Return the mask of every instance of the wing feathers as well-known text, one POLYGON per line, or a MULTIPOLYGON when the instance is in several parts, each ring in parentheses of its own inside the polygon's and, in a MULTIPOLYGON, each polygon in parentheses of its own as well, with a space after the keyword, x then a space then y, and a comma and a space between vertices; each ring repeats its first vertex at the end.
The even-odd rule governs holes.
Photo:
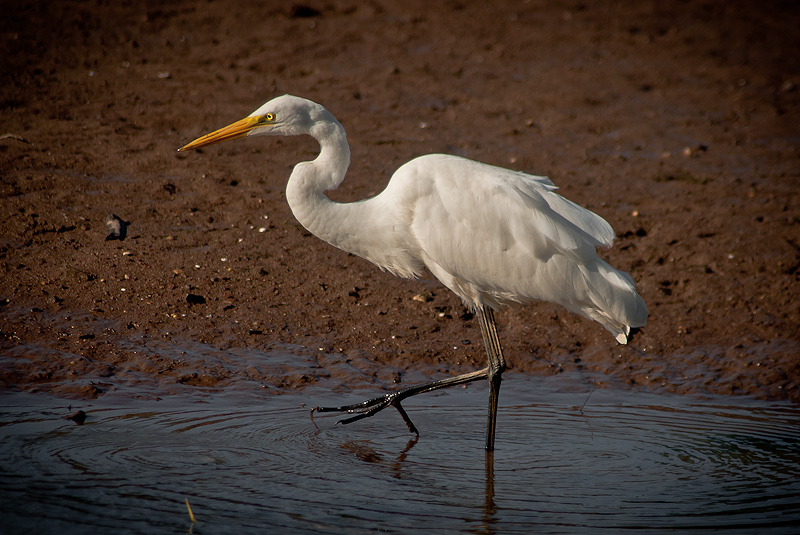
POLYGON ((615 237, 613 229, 603 218, 555 193, 556 188, 549 179, 491 166, 453 156, 429 155, 412 161, 398 171, 400 181, 412 186, 410 230, 419 247, 420 255, 431 272, 471 307, 537 300, 559 303, 569 310, 600 323, 621 343, 625 343, 631 326, 642 326, 646 323, 647 310, 629 275, 616 270, 596 255, 596 246, 610 246, 615 237))

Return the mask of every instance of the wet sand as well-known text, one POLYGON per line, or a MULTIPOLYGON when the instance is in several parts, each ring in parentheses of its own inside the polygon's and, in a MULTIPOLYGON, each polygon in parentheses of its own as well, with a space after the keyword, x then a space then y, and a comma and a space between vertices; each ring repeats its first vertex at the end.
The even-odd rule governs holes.
POLYGON ((600 252, 612 265, 631 273, 650 310, 649 323, 623 348, 599 326, 547 303, 501 310, 497 316, 513 379, 577 372, 597 386, 626 386, 690 394, 721 393, 800 402, 800 220, 799 185, 800 15, 791 4, 688 2, 678 6, 633 2, 473 2, 437 4, 413 1, 263 3, 247 6, 224 2, 77 3, 36 1, 6 6, 0 25, 2 57, 0 167, 0 388, 92 398, 123 387, 155 395, 181 388, 228 388, 258 384, 274 394, 312 384, 370 392, 484 366, 479 326, 452 294, 432 279, 403 281, 316 239, 295 222, 282 192, 293 164, 316 156, 311 138, 242 140, 189 154, 175 152, 178 146, 250 113, 266 100, 287 92, 323 103, 345 125, 352 148, 351 172, 331 198, 350 202, 380 192, 397 166, 423 153, 445 152, 552 178, 564 196, 606 217, 619 236, 615 247, 600 252), (116 214, 125 224, 125 239, 108 239, 107 215, 116 214))

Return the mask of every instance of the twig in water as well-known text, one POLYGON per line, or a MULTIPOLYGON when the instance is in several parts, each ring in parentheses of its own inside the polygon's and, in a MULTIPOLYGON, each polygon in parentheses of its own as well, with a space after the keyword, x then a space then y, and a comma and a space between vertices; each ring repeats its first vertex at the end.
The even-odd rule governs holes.
POLYGON ((189 516, 192 523, 193 525, 196 521, 196 519, 191 508, 187 497, 185 501, 189 516))
POLYGON ((586 405, 587 404, 590 397, 593 392, 594 388, 594 386, 593 384, 588 395, 587 396, 586 400, 585 400, 580 409, 580 414, 583 415, 583 410, 586 405))

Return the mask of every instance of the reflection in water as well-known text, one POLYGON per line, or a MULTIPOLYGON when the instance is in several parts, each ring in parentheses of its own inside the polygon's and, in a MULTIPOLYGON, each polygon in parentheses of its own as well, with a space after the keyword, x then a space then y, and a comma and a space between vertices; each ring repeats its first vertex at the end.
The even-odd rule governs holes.
POLYGON ((495 533, 492 527, 495 519, 496 507, 494 501, 494 452, 486 452, 485 465, 485 496, 483 516, 483 523, 481 532, 487 534, 495 533))
POLYGON ((488 456, 483 449, 484 394, 482 385, 424 396, 408 406, 423 436, 411 437, 396 415, 386 414, 349 426, 335 425, 336 418, 317 418, 316 427, 301 404, 324 402, 327 394, 297 394, 257 398, 248 394, 168 398, 158 402, 109 397, 70 408, 63 400, 26 394, 6 394, 0 397, 0 508, 5 533, 49 532, 202 533, 262 533, 266 531, 301 533, 529 533, 663 532, 702 533, 717 529, 730 533, 790 533, 800 520, 800 408, 729 397, 701 401, 680 397, 596 389, 587 403, 588 390, 550 380, 535 380, 517 376, 505 383, 496 451, 488 456), (86 413, 84 425, 65 419, 79 409, 86 413), (187 498, 197 522, 189 521, 187 498))

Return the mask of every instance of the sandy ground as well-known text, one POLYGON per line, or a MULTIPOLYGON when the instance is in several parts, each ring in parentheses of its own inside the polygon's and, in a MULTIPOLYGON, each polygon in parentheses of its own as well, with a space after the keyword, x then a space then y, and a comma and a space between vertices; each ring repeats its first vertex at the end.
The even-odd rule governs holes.
POLYGON ((377 390, 484 366, 478 325, 453 295, 434 280, 403 281, 318 240, 298 225, 285 202, 284 185, 294 163, 314 158, 317 145, 309 138, 242 140, 192 153, 176 153, 184 143, 244 116, 274 96, 289 92, 320 102, 335 114, 348 131, 353 156, 349 176, 332 197, 347 202, 380 192, 397 166, 423 153, 445 152, 552 178, 565 196, 603 215, 619 234, 616 246, 600 253, 615 266, 631 273, 650 310, 649 323, 623 348, 599 326, 548 303, 502 310, 497 316, 513 377, 578 372, 597 386, 628 385, 682 393, 727 393, 800 402, 800 126, 800 12, 792 2, 582 2, 572 1, 422 2, 415 0, 272 2, 33 2, 4 4, 1 20, 0 149, 0 388, 92 397, 124 387, 145 392, 169 392, 170 386, 231 388, 245 380, 277 392, 313 384, 377 390), (107 240, 106 216, 114 213, 128 224, 125 240, 107 240))

